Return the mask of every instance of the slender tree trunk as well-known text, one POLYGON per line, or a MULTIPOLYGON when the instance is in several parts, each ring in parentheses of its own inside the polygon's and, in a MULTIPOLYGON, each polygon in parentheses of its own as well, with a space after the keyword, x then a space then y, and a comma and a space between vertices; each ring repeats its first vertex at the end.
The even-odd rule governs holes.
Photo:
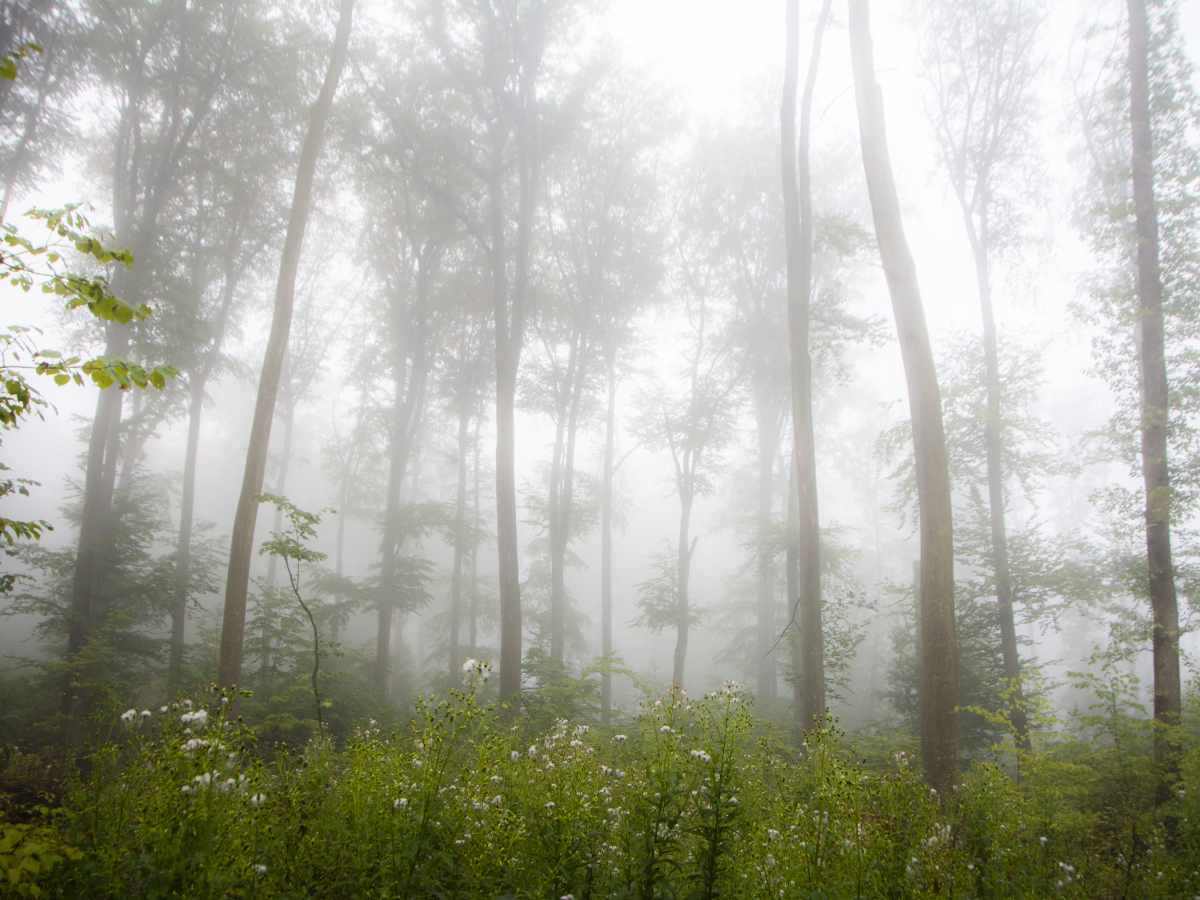
POLYGON ((188 428, 180 509, 180 525, 177 544, 175 571, 175 589, 171 610, 171 632, 168 671, 168 684, 171 689, 178 689, 182 683, 182 671, 185 646, 185 627, 190 566, 190 548, 194 514, 195 490, 195 477, 204 389, 202 383, 193 384, 189 404, 188 428))
POLYGON ((808 71, 801 103, 798 176, 797 180, 795 124, 799 42, 799 0, 789 0, 787 11, 787 57, 781 132, 787 254, 789 324, 794 442, 797 460, 799 549, 800 553, 798 609, 801 638, 801 664, 802 723, 806 728, 820 723, 825 713, 825 685, 819 549, 820 538, 812 408, 811 362, 809 348, 809 324, 812 290, 813 235, 809 154, 811 109, 823 33, 829 15, 831 0, 824 1, 816 26, 808 71))
POLYGON ((550 552, 551 584, 550 598, 551 628, 550 656, 559 662, 563 661, 565 622, 565 552, 560 554, 560 546, 565 551, 565 540, 563 520, 563 469, 565 464, 567 420, 567 410, 571 402, 572 377, 577 361, 578 346, 573 337, 566 373, 557 391, 555 415, 555 438, 552 457, 548 495, 548 535, 550 552))
MULTIPOLYGON (((207 382, 215 369, 221 350, 236 287, 237 278, 233 270, 231 252, 226 253, 225 276, 214 336, 203 365, 194 375, 189 405, 188 426, 180 510, 180 527, 176 550, 175 589, 171 610, 171 632, 168 671, 168 683, 172 690, 181 686, 185 643, 185 629, 190 563, 190 548, 194 516, 196 468, 204 394, 207 382)), ((229 250, 233 249, 232 241, 229 250)))
MULTIPOLYGON (((405 324, 398 317, 393 326, 396 354, 394 365, 395 390, 388 485, 384 522, 379 594, 377 643, 375 665, 375 683, 384 692, 388 689, 391 624, 396 608, 395 582, 403 543, 406 537, 400 530, 401 487, 414 449, 422 411, 428 360, 426 325, 430 277, 431 253, 425 250, 418 257, 418 279, 413 334, 405 335, 405 324), (412 361, 411 374, 406 381, 406 368, 409 355, 412 361), (405 351, 411 340, 411 354, 405 351)), ((415 464, 411 482, 415 499, 418 478, 415 464)))
POLYGON ((480 427, 482 416, 476 418, 476 425, 472 440, 473 464, 473 521, 475 526, 471 543, 470 567, 471 575, 469 621, 469 640, 472 653, 478 653, 478 637, 477 633, 479 602, 478 555, 479 542, 477 536, 481 515, 480 427))
MULTIPOLYGON (((602 654, 607 657, 613 652, 612 615, 612 551, 614 466, 617 384, 615 365, 615 354, 610 348, 607 354, 607 368, 608 390, 605 441, 603 456, 603 476, 601 522, 601 606, 602 654)), ((612 674, 606 671, 602 676, 601 695, 602 720, 607 722, 611 716, 612 700, 612 674)))
POLYGON ((259 385, 242 486, 234 522, 224 606, 217 683, 231 689, 241 678, 246 605, 258 502, 254 499, 261 491, 280 375, 290 330, 297 274, 304 235, 310 213, 312 189, 326 124, 347 54, 354 0, 341 0, 339 18, 328 67, 320 93, 310 112, 310 123, 300 155, 291 210, 282 253, 272 321, 259 385))
POLYGON ((467 497, 467 462, 471 405, 471 398, 463 396, 460 400, 457 447, 458 451, 458 476, 456 498, 456 537, 452 570, 450 616, 449 675, 452 681, 460 680, 459 661, 460 624, 462 609, 462 577, 466 547, 465 540, 467 497))
MULTIPOLYGON (((98 562, 104 555, 111 521, 113 493, 119 447, 119 432, 123 394, 115 385, 99 392, 89 443, 85 475, 83 512, 72 585, 72 606, 68 624, 67 663, 75 662, 91 636, 95 621, 95 597, 99 584, 98 562)), ((131 328, 127 325, 108 323, 105 355, 127 355, 131 328)), ((68 667, 66 687, 61 702, 61 712, 74 720, 81 674, 68 667)))
POLYGON ((772 576, 773 556, 767 534, 771 525, 775 487, 774 483, 775 461, 779 449, 780 423, 779 407, 760 389, 756 398, 756 414, 758 469, 758 525, 760 533, 757 555, 756 589, 757 625, 757 667, 756 694, 759 699, 771 699, 775 698, 777 676, 774 656, 771 652, 775 639, 776 626, 774 612, 775 587, 772 576))
MULTIPOLYGON (((281 379, 284 386, 284 431, 277 477, 273 492, 278 496, 285 496, 294 432, 294 416, 298 398, 293 393, 296 388, 289 375, 290 359, 285 357, 284 368, 281 379)), ((278 557, 272 553, 268 560, 266 579, 268 589, 274 589, 278 576, 278 557)), ((283 510, 276 505, 272 527, 272 534, 280 534, 283 529, 283 510)))
POLYGON ((800 549, 796 537, 799 533, 798 522, 799 508, 796 465, 797 458, 794 451, 791 455, 787 513, 788 539, 785 556, 788 609, 788 627, 790 635, 789 643, 793 690, 793 717, 802 727, 804 723, 804 698, 802 684, 803 661, 802 634, 799 622, 800 572, 800 549))
POLYGON ((516 384, 525 330, 530 251, 540 170, 536 82, 544 44, 544 9, 540 3, 533 3, 530 10, 531 21, 521 60, 517 141, 519 187, 517 229, 514 252, 514 285, 509 303, 504 247, 503 160, 502 144, 494 143, 491 201, 493 273, 495 293, 495 335, 497 359, 496 400, 496 515, 500 609, 500 668, 497 686, 501 702, 518 701, 521 688, 522 628, 515 478, 515 404, 516 384))
POLYGON ((562 659, 562 651, 565 647, 565 619, 566 601, 565 574, 566 554, 570 541, 573 512, 575 458, 579 421, 579 414, 587 371, 587 348, 584 344, 580 350, 567 414, 566 437, 563 458, 562 488, 559 496, 558 511, 558 542, 552 549, 558 563, 551 568, 557 570, 557 581, 553 586, 558 595, 560 654, 558 658, 562 659))
POLYGON ((1163 769, 1156 798, 1159 805, 1169 800, 1180 772, 1176 740, 1163 729, 1180 724, 1181 702, 1178 607, 1171 547, 1171 491, 1168 455, 1169 389, 1165 351, 1165 334, 1159 254, 1159 232, 1154 183, 1154 154, 1149 81, 1149 25, 1145 0, 1128 0, 1132 143, 1132 177, 1137 229, 1137 288, 1141 334, 1140 372, 1142 389, 1141 453, 1146 500, 1145 514, 1148 573, 1148 592, 1153 614, 1154 717, 1161 727, 1155 730, 1154 752, 1156 761, 1163 769))
POLYGON ((673 684, 683 685, 686 656, 690 626, 689 591, 690 569, 695 543, 694 539, 689 546, 692 497, 689 493, 685 494, 681 493, 681 510, 677 559, 677 641, 673 661, 673 684))
POLYGON ((949 470, 937 377, 913 260, 907 244, 887 146, 881 91, 876 80, 867 0, 850 0, 849 25, 863 160, 882 263, 886 275, 903 358, 911 412, 920 523, 922 624, 924 635, 922 675, 922 753, 926 774, 935 788, 943 791, 951 785, 958 769, 959 738, 956 627, 954 611, 953 526, 949 470))
POLYGON ((1005 514, 1003 455, 1003 425, 998 350, 998 338, 992 302, 988 255, 989 249, 988 225, 986 214, 981 220, 978 239, 972 241, 975 256, 977 280, 981 301, 988 415, 985 425, 986 457, 993 566, 995 572, 1003 670, 1012 695, 1010 701, 1010 714, 1016 745, 1025 752, 1031 749, 1021 676, 1013 603, 1014 593, 1010 571, 1005 514))

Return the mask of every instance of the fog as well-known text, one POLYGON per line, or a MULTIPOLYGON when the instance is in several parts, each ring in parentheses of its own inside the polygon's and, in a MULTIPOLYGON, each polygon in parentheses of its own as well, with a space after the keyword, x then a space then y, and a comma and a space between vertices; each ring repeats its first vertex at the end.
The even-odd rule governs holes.
MULTIPOLYGON (((315 610, 331 719, 342 734, 368 715, 406 716, 414 697, 458 685, 465 659, 491 660, 500 701, 564 690, 592 715, 624 716, 677 679, 694 695, 744 682, 762 715, 790 728, 802 721, 795 560, 798 544, 784 195, 780 167, 784 2, 358 3, 317 162, 264 478, 250 493, 270 492, 319 517, 295 589, 315 610), (517 595, 504 587, 503 432, 497 426, 497 313, 508 346, 519 332, 512 435, 517 595), (612 402, 611 655, 604 657, 604 487, 608 406, 612 402), (501 633, 502 608, 520 608, 520 639, 501 633), (681 511, 693 554, 680 590, 681 511), (380 650, 380 602, 392 639, 380 650)), ((178 370, 164 385, 125 390, 107 439, 90 442, 102 390, 23 371, 50 405, 7 428, 3 461, 30 495, 4 494, 8 520, 47 520, 54 529, 10 545, 4 571, 20 576, 0 601, 4 742, 105 696, 141 707, 215 680, 253 689, 247 719, 292 742, 310 735, 312 637, 279 558, 258 551, 282 525, 271 502, 256 503, 242 659, 228 657, 230 551, 301 153, 339 19, 337 3, 261 4, 194 0, 189 5, 50 2, 3 6, 6 49, 37 41, 3 96, 3 161, 11 194, 3 220, 37 242, 46 229, 22 212, 84 202, 91 228, 110 246, 136 248, 132 268, 67 252, 61 265, 107 278, 115 293, 152 311, 127 327, 6 284, 11 324, 42 328, 33 343, 87 360, 105 353, 178 370), (176 601, 189 424, 199 417, 185 615, 176 601), (87 486, 108 478, 108 508, 88 510, 87 486), (90 580, 76 573, 86 550, 98 561, 90 580), (95 532, 81 551, 80 524, 92 515, 95 532)), ((963 756, 985 754, 1003 731, 982 714, 1007 708, 985 452, 989 421, 1003 443, 1002 484, 1022 685, 1063 715, 1093 700, 1078 672, 1132 671, 1147 709, 1155 699, 1139 410, 1136 244, 1128 158, 1124 4, 1105 0, 1013 5, 1034 21, 1027 94, 1016 115, 1029 140, 995 167, 997 239, 988 256, 999 353, 1000 422, 988 418, 977 262, 937 132, 936 55, 949 70, 971 48, 935 23, 953 3, 873 4, 871 26, 891 163, 939 381, 953 513, 958 688, 963 756)), ((913 582, 921 545, 906 372, 864 170, 846 8, 833 4, 811 106, 812 223, 811 400, 820 532, 824 705, 855 735, 919 736, 921 680, 913 582)), ((1169 3, 1153 9, 1152 109, 1165 161, 1159 171, 1170 413, 1171 535, 1185 694, 1194 676, 1193 599, 1197 554, 1195 171, 1200 108, 1192 79, 1200 6, 1169 3)), ((819 4, 801 4, 799 80, 803 89, 819 4)))

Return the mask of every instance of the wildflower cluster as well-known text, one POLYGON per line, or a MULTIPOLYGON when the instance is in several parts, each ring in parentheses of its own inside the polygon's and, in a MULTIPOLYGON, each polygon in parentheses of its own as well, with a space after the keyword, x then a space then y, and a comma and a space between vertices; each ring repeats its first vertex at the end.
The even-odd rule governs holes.
MULTIPOLYGON (((476 695, 491 669, 471 660, 467 688, 421 699, 408 730, 386 731, 370 720, 338 751, 328 739, 266 758, 251 754, 250 737, 230 720, 228 698, 215 691, 144 714, 120 715, 113 740, 96 749, 94 773, 71 797, 61 840, 81 852, 39 878, 45 897, 358 896, 716 898, 1009 896, 1082 898, 1102 895, 1099 857, 1082 855, 1063 824, 995 767, 977 766, 946 796, 932 794, 909 754, 896 753, 881 772, 862 769, 833 721, 808 733, 802 755, 764 730, 743 687, 732 683, 697 700, 678 688, 648 703, 621 732, 559 717, 544 733, 525 733, 521 722, 502 721, 476 695)), ((1149 897, 1195 896, 1194 884, 1162 843, 1150 838, 1126 866, 1149 897)), ((1196 849, 1191 806, 1185 806, 1172 852, 1181 860, 1196 849)))

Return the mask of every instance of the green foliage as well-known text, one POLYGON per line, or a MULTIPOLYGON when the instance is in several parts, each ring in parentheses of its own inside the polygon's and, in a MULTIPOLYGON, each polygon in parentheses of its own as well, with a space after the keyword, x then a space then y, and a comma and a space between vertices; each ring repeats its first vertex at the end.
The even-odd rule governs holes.
POLYGON ((993 765, 977 764, 946 797, 929 790, 908 752, 895 752, 868 769, 832 719, 797 749, 759 728, 743 690, 732 684, 695 701, 678 688, 645 704, 627 736, 561 717, 536 730, 528 720, 502 727, 493 708, 480 702, 491 668, 472 659, 467 667, 468 688, 420 699, 409 728, 389 731, 370 720, 338 750, 327 740, 292 751, 266 748, 230 716, 229 696, 213 690, 152 710, 114 712, 91 753, 89 767, 70 779, 63 812, 20 831, 64 858, 24 878, 31 897, 480 897, 747 898, 1065 898, 1121 897, 1163 900, 1196 894, 1195 861, 1200 858, 1194 791, 1200 770, 1197 742, 1189 738, 1172 842, 1148 798, 1110 789, 1129 775, 1148 784, 1148 743, 1123 737, 1132 683, 1111 673, 1096 680, 1102 704, 1076 725, 1111 736, 1093 743, 1063 734, 1038 743, 1019 784, 993 765))
MULTIPOLYGON (((666 550, 654 556, 651 563, 654 575, 638 585, 636 604, 641 613, 630 623, 635 626, 646 628, 656 633, 676 627, 679 621, 679 554, 668 540, 666 550)), ((688 615, 688 627, 692 628, 701 625, 710 611, 706 608, 689 602, 688 615)))
POLYGON ((19 70, 19 60, 30 58, 30 53, 43 53, 42 47, 31 41, 18 44, 11 50, 4 53, 0 58, 0 77, 11 81, 17 78, 19 70))
MULTIPOLYGON (((70 248, 95 264, 133 264, 130 250, 110 247, 100 238, 87 235, 88 221, 76 204, 53 210, 31 209, 26 215, 31 221, 43 223, 50 234, 45 242, 36 242, 20 234, 15 225, 0 221, 0 278, 27 293, 40 284, 42 292, 64 298, 67 311, 85 307, 96 319, 125 323, 150 316, 149 306, 128 304, 110 290, 107 279, 99 275, 84 276, 63 269, 63 254, 70 248)), ((30 338, 41 331, 17 324, 0 333, 0 429, 15 429, 32 414, 40 417, 49 404, 25 377, 27 372, 51 377, 56 385, 83 384, 87 378, 100 389, 115 385, 123 389, 152 386, 160 390, 179 373, 168 364, 146 367, 120 356, 102 355, 86 360, 50 349, 38 348, 30 338)), ((49 525, 44 520, 24 521, 0 517, 0 537, 10 549, 18 540, 38 540, 49 525)), ((15 493, 28 495, 28 487, 37 483, 26 479, 0 480, 0 498, 15 493)), ((12 592, 19 577, 12 573, 0 573, 0 594, 12 592)), ((0 77, 13 78, 16 74, 12 52, 0 62, 0 77)), ((25 44, 16 49, 18 57, 25 57, 25 44)))
POLYGON ((285 515, 288 525, 282 533, 273 533, 271 540, 263 542, 259 552, 279 557, 284 561, 293 595, 303 610, 311 625, 314 666, 311 678, 311 685, 316 711, 318 734, 324 730, 323 709, 330 702, 321 700, 318 683, 320 664, 320 631, 313 610, 301 595, 301 563, 317 563, 326 558, 325 554, 308 548, 308 542, 316 538, 316 527, 320 522, 321 513, 311 513, 299 509, 284 497, 265 493, 253 497, 258 502, 271 502, 285 515))
POLYGON ((9 896, 32 898, 43 896, 42 890, 35 882, 39 877, 49 873, 59 864, 67 860, 77 861, 82 858, 81 851, 63 842, 55 829, 27 824, 0 824, 0 882, 9 896))

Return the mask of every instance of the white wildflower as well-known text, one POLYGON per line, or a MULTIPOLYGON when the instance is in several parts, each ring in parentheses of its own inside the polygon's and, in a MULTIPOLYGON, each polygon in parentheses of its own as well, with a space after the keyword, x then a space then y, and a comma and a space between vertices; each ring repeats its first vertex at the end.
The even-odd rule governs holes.
POLYGON ((473 658, 469 658, 462 664, 462 671, 465 673, 469 673, 477 667, 477 661, 473 658))
POLYGON ((267 873, 267 866, 264 864, 254 864, 253 869, 256 875, 263 876, 267 873))
POLYGON ((267 798, 263 793, 257 793, 248 798, 252 806, 257 806, 265 802, 267 798))
POLYGON ((127 724, 132 722, 137 714, 137 709, 130 709, 121 714, 120 719, 127 724))
POLYGON ((396 799, 393 804, 393 809, 399 809, 405 807, 408 803, 407 798, 402 797, 396 799))
POLYGON ((193 725, 197 727, 204 727, 207 721, 208 714, 206 710, 201 709, 194 712, 184 713, 180 718, 181 723, 187 725, 193 725))

